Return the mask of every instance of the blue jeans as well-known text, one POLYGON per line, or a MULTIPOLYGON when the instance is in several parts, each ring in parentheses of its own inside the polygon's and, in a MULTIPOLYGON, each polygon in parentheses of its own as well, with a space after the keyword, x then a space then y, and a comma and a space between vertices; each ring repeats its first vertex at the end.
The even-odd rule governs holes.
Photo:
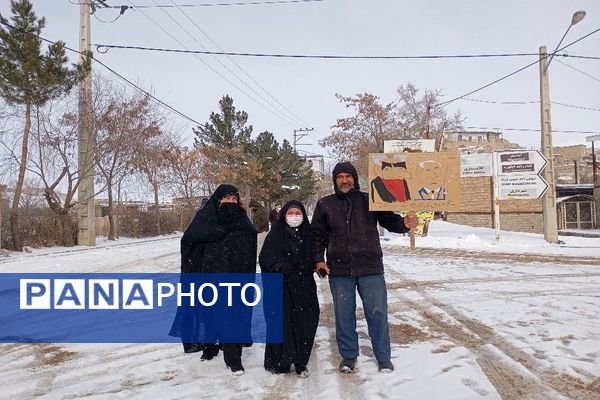
POLYGON ((359 353, 358 335, 356 329, 356 289, 362 301, 372 345, 374 355, 378 361, 388 361, 391 357, 390 341, 387 311, 387 294, 385 281, 383 273, 365 276, 329 276, 329 282, 333 300, 336 324, 336 339, 340 355, 344 358, 357 358, 359 353))

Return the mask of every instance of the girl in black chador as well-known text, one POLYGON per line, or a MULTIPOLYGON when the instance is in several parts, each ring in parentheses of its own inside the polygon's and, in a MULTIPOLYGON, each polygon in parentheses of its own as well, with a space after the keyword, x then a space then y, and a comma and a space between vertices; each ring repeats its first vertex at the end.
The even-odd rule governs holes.
MULTIPOLYGON (((310 226, 303 203, 296 201, 290 201, 283 206, 280 212, 280 217, 273 225, 266 238, 259 257, 259 264, 263 273, 276 272, 283 273, 283 343, 267 343, 265 351, 264 367, 268 371, 274 373, 290 373, 292 363, 298 376, 308 377, 307 366, 313 345, 319 318, 319 308, 314 275, 310 226)), ((267 330, 270 324, 281 322, 272 320, 267 316, 267 330)))
MULTIPOLYGON (((257 234, 240 202, 239 192, 235 186, 223 183, 215 191, 203 208, 198 211, 181 239, 181 274, 196 273, 256 273, 257 234)), ((235 375, 241 375, 244 371, 241 361, 242 344, 225 343, 221 345, 214 343, 187 343, 184 339, 201 336, 200 332, 190 332, 190 330, 203 330, 208 331, 216 325, 199 317, 190 307, 179 308, 170 335, 183 338, 185 353, 203 351, 201 360, 210 360, 218 354, 222 346, 225 362, 235 375)), ((251 315, 243 314, 240 318, 251 318, 251 315)))

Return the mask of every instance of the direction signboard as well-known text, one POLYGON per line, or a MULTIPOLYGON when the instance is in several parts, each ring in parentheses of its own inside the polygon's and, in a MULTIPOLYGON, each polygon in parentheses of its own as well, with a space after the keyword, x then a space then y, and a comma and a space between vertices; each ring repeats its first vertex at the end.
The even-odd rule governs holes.
POLYGON ((549 186, 546 181, 539 175, 526 174, 528 175, 508 175, 500 176, 498 181, 499 187, 499 199, 532 199, 541 198, 549 186))
POLYGON ((477 177, 492 176, 492 153, 483 153, 481 154, 465 154, 461 155, 461 177, 477 177))
POLYGON ((543 155, 537 150, 528 151, 521 151, 499 152, 497 154, 498 176, 506 175, 525 174, 534 175, 538 174, 543 170, 547 163, 547 161, 543 155))

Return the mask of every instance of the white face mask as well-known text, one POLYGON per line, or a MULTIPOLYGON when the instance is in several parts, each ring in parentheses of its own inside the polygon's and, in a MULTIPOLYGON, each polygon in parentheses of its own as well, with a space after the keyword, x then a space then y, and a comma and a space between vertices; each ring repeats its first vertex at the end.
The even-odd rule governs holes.
POLYGON ((288 215, 290 216, 286 216, 286 222, 289 226, 294 228, 299 226, 302 224, 303 220, 303 216, 301 215, 288 215))

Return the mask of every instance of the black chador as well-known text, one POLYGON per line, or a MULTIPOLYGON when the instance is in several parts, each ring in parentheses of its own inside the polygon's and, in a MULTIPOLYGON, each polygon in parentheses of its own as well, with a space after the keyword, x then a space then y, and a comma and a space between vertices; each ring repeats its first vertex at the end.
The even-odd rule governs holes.
MULTIPOLYGON (((312 243, 309 223, 304 206, 299 201, 290 201, 283 206, 280 212, 280 217, 273 225, 266 238, 259 257, 259 264, 263 273, 283 273, 283 343, 267 343, 265 351, 264 368, 274 373, 289 373, 293 363, 298 375, 304 375, 308 372, 306 368, 311 354, 319 318, 319 307, 313 271, 312 243), (301 225, 295 228, 290 226, 286 221, 286 213, 291 209, 301 209, 303 217, 301 225)), ((282 322, 275 321, 266 314, 267 327, 269 331, 269 325, 282 322)))
MULTIPOLYGON (((223 184, 218 187, 203 208, 198 211, 181 239, 181 262, 182 282, 185 283, 186 274, 197 273, 256 273, 257 234, 244 209, 240 206, 238 189, 231 185, 223 184), (237 203, 222 202, 225 196, 236 195, 237 203)), ((189 307, 181 307, 178 311, 170 333, 173 336, 182 337, 184 344, 184 351, 189 352, 204 350, 202 359, 212 359, 220 349, 214 344, 204 343, 200 344, 195 341, 194 337, 220 336, 217 331, 210 335, 201 332, 209 332, 218 325, 217 321, 208 321, 198 316, 196 310, 189 307)), ((228 345, 223 345, 227 365, 240 363, 241 345, 233 345, 233 362, 229 362, 228 345)), ((241 318, 251 318, 251 314, 245 313, 241 318)), ((241 365, 234 365, 241 369, 241 365)), ((249 322, 245 325, 250 326, 249 322)))

